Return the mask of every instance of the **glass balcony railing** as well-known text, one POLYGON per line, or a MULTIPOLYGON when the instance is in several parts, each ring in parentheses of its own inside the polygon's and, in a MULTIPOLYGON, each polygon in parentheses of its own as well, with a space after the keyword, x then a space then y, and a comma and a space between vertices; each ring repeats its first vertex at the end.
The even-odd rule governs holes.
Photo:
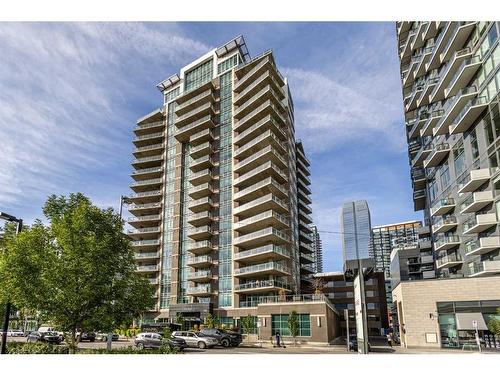
POLYGON ((192 256, 188 257, 188 265, 195 264, 211 263, 212 261, 212 257, 208 255, 204 255, 202 256, 192 256))
POLYGON ((164 181, 160 178, 154 178, 156 179, 151 179, 135 181, 130 185, 131 187, 147 185, 158 184, 162 184, 163 182, 164 181))
POLYGON ((212 272, 208 270, 204 270, 206 271, 189 272, 188 275, 188 279, 195 279, 204 278, 208 278, 212 277, 212 272))
POLYGON ((147 240, 131 241, 132 246, 148 246, 159 245, 160 241, 161 240, 155 239, 151 239, 153 240, 147 240))
POLYGON ((238 199, 252 192, 259 190, 265 186, 270 185, 271 185, 285 195, 287 194, 287 191, 284 186, 280 184, 272 177, 269 177, 252 185, 246 188, 235 193, 235 199, 238 199))
POLYGON ((439 257, 436 261, 438 267, 442 266, 448 263, 459 263, 463 262, 462 256, 458 253, 453 253, 443 256, 439 257))
POLYGON ((203 241, 191 242, 189 245, 189 249, 191 250, 195 250, 203 248, 212 248, 213 246, 212 242, 207 240, 205 240, 203 241))
POLYGON ((136 153, 150 150, 157 149, 162 149, 166 146, 165 145, 164 143, 158 143, 156 144, 139 147, 137 147, 134 151, 134 153, 136 153))
POLYGON ((433 219, 433 226, 437 228, 445 225, 458 224, 458 222, 456 216, 452 215, 442 215, 444 216, 437 217, 436 216, 434 221, 433 219))
POLYGON ((460 244, 460 239, 458 235, 445 235, 443 236, 438 236, 438 237, 435 243, 435 248, 438 249, 446 245, 456 244, 460 244))
POLYGON ((155 251, 157 252, 151 252, 135 253, 134 256, 135 259, 155 258, 158 258, 160 254, 159 251, 155 251))
POLYGON ((194 287, 188 287, 187 294, 196 294, 211 293, 211 285, 207 284, 208 285, 198 285, 194 287))
POLYGON ((132 160, 132 164, 145 163, 143 162, 154 161, 160 161, 164 159, 164 154, 160 154, 162 155, 156 155, 148 157, 138 158, 132 160))
POLYGON ((276 270, 285 273, 289 273, 291 272, 289 268, 275 262, 270 262, 266 263, 255 265, 239 268, 234 270, 235 274, 236 275, 240 275, 250 273, 255 273, 267 271, 272 270, 276 270))
POLYGON ((156 265, 149 265, 145 266, 136 266, 137 271, 148 272, 155 272, 159 270, 159 267, 156 265))
POLYGON ((431 207, 431 211, 436 211, 444 207, 450 206, 454 206, 455 204, 455 202, 453 198, 449 197, 441 199, 440 199, 431 207))
POLYGON ((212 90, 210 89, 204 91, 190 99, 177 106, 176 111, 176 112, 180 112, 191 105, 192 104, 197 102, 204 98, 208 98, 208 97, 212 96, 213 99, 212 90))
POLYGON ((145 174, 150 173, 161 172, 163 171, 163 167, 153 167, 149 168, 144 168, 133 171, 132 174, 133 175, 145 174))
POLYGON ((152 196, 161 195, 162 191, 160 190, 156 190, 152 191, 142 192, 130 194, 129 197, 132 198, 147 197, 152 196))
POLYGON ((153 208, 157 208, 161 207, 161 203, 159 202, 155 203, 143 204, 132 204, 128 206, 128 210, 130 211, 137 210, 153 208))
POLYGON ((272 287, 279 288, 287 290, 291 290, 292 289, 290 285, 284 282, 276 280, 255 280, 257 281, 253 281, 237 285, 235 285, 235 290, 238 291, 246 290, 251 289, 268 288, 272 287))
POLYGON ((244 227, 258 222, 266 219, 273 218, 274 218, 282 223, 286 226, 290 225, 289 224, 287 217, 284 215, 279 214, 271 210, 270 210, 254 216, 250 217, 247 219, 238 222, 234 224, 234 229, 237 230, 244 227))
POLYGON ((160 231, 160 227, 157 226, 155 227, 139 228, 135 229, 131 229, 126 232, 129 234, 138 234, 151 233, 158 232, 160 231))
POLYGON ((276 253, 290 258, 290 253, 285 246, 279 246, 270 244, 249 250, 239 252, 233 255, 235 260, 242 259, 258 255, 272 253, 276 253))
POLYGON ((163 137, 164 135, 164 133, 162 132, 156 132, 158 133, 154 133, 140 136, 135 137, 133 141, 136 141, 149 139, 163 137))
POLYGON ((146 129, 149 129, 154 127, 165 126, 165 121, 154 121, 156 122, 145 123, 147 124, 142 124, 134 128, 134 132, 139 131, 146 129))
POLYGON ((161 215, 143 215, 145 216, 130 217, 126 220, 129 222, 137 222, 150 221, 159 220, 161 219, 161 215))
POLYGON ((235 243, 238 244, 255 239, 266 236, 273 235, 278 237, 285 241, 290 241, 290 236, 288 235, 283 231, 273 228, 266 228, 246 235, 239 236, 234 238, 235 243))

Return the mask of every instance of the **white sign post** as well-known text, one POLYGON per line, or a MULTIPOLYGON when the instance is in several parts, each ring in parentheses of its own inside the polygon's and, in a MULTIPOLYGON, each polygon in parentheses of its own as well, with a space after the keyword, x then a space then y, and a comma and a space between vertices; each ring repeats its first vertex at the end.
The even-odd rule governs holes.
POLYGON ((479 352, 481 352, 481 346, 478 329, 478 324, 477 320, 472 320, 472 325, 475 329, 475 334, 476 344, 477 342, 479 352))

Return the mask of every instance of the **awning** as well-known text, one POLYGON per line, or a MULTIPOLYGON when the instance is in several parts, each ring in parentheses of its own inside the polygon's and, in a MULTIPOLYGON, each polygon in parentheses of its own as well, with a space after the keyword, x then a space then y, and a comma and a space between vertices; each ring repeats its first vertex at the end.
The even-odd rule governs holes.
POLYGON ((456 313, 456 320, 457 330, 475 330, 476 328, 473 323, 474 321, 477 322, 477 330, 487 330, 487 327, 483 317, 482 313, 476 312, 478 313, 456 313))
POLYGON ((157 317, 156 315, 155 320, 162 319, 170 318, 169 317, 169 313, 167 312, 161 312, 157 317))

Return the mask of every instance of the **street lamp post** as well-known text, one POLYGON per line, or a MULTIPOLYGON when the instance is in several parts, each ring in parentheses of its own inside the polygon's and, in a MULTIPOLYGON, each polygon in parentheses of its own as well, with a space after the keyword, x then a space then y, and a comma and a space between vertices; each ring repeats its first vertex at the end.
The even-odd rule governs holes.
MULTIPOLYGON (((5 310, 5 314, 4 319, 2 331, 1 346, 0 354, 6 354, 6 342, 9 323, 10 315, 11 305, 10 301, 7 301, 5 310)), ((0 219, 2 219, 11 222, 17 222, 16 231, 16 236, 22 229, 22 223, 23 223, 22 219, 18 219, 13 216, 3 212, 0 212, 0 219)))

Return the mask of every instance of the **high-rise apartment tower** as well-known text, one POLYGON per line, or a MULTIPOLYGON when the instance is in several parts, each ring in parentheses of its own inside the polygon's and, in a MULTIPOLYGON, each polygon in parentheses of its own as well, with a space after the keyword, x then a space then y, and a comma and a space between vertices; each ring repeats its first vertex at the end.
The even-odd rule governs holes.
POLYGON ((201 319, 210 312, 224 319, 235 315, 236 309, 255 306, 262 297, 297 293, 312 271, 306 263, 312 263, 312 251, 309 164, 301 143, 295 140, 293 102, 287 81, 278 70, 271 50, 250 59, 244 39, 240 36, 222 46, 207 53, 156 86, 164 96, 161 107, 140 119, 135 127, 132 196, 129 224, 134 228, 128 232, 136 252, 137 269, 156 287, 157 306, 144 320, 172 320, 179 312, 187 319, 201 319))
POLYGON ((492 275, 500 273, 500 240, 498 228, 499 191, 500 185, 499 155, 500 123, 498 96, 500 85, 500 49, 498 40, 499 22, 442 22, 438 21, 418 22, 405 21, 396 23, 408 147, 415 210, 423 210, 425 219, 431 226, 431 231, 437 277, 471 277, 492 275))

